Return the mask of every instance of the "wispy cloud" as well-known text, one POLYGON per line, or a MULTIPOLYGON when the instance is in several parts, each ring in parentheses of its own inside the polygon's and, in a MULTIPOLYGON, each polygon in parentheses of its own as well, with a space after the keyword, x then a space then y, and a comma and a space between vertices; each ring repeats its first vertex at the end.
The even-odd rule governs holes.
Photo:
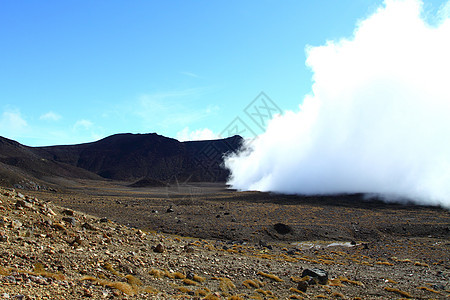
POLYGON ((154 127, 156 126, 167 127, 180 126, 178 127, 185 126, 217 113, 220 108, 216 105, 209 105, 202 107, 196 101, 201 95, 205 93, 205 89, 199 88, 195 89, 189 89, 178 91, 173 91, 141 95, 138 100, 137 106, 133 108, 135 114, 140 117, 145 125, 154 127))
POLYGON ((211 129, 207 128, 198 129, 190 131, 189 128, 190 127, 186 127, 182 130, 176 133, 176 139, 180 141, 185 141, 206 140, 210 140, 217 139, 219 138, 218 134, 215 134, 211 129))
POLYGON ((15 138, 26 131, 28 124, 26 120, 24 119, 19 111, 14 110, 12 111, 4 111, 0 118, 0 135, 6 136, 10 138, 15 138))
POLYGON ((89 130, 93 125, 94 124, 90 121, 85 119, 81 119, 81 120, 76 121, 73 127, 73 128, 75 131, 80 130, 89 130))
POLYGON ((40 120, 51 121, 57 121, 61 119, 62 118, 61 115, 58 114, 52 111, 50 111, 40 116, 40 120))
POLYGON ((189 77, 196 78, 201 78, 200 76, 194 73, 185 71, 181 71, 183 72, 180 72, 180 74, 185 75, 189 77))

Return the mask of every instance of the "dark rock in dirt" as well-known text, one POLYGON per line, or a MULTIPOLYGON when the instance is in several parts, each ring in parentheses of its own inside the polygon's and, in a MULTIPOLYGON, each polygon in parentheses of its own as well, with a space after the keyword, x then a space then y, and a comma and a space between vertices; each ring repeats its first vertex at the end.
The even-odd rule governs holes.
POLYGON ((32 208, 32 204, 27 201, 20 199, 18 201, 17 199, 16 205, 15 203, 16 207, 31 208, 32 208))
POLYGON ((303 292, 306 292, 308 287, 308 283, 305 281, 300 281, 298 284, 297 289, 303 292))
POLYGON ((153 251, 156 253, 163 253, 165 251, 165 247, 161 244, 159 244, 155 247, 154 247, 153 251))
POLYGON ((303 270, 302 275, 302 277, 307 276, 309 276, 313 278, 317 278, 318 279, 318 283, 323 285, 327 284, 328 278, 328 274, 325 270, 317 268, 312 268, 314 269, 307 269, 303 270))
POLYGON ((62 220, 67 223, 73 226, 77 225, 76 224, 76 219, 72 217, 63 217, 62 220))
POLYGON ((97 230, 97 228, 90 224, 86 222, 84 223, 83 223, 81 227, 87 229, 87 230, 91 230, 93 231, 97 230))
POLYGON ((273 227, 277 233, 284 235, 293 232, 292 228, 288 225, 281 223, 276 223, 273 227))
POLYGON ((74 211, 70 209, 64 209, 62 212, 62 214, 69 216, 73 216, 74 215, 74 211))

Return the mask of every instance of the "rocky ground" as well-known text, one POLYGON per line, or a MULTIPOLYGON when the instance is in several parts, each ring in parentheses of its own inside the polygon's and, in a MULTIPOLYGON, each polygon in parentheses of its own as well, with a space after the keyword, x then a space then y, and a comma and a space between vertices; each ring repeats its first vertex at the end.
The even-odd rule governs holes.
POLYGON ((241 193, 226 191, 222 188, 200 186, 185 192, 164 189, 142 190, 130 190, 122 186, 103 186, 99 188, 87 183, 78 189, 56 192, 26 192, 0 188, 0 299, 300 299, 446 299, 450 297, 450 243, 449 238, 450 216, 444 209, 360 202, 359 196, 346 197, 335 203, 323 198, 299 198, 259 193, 241 193))

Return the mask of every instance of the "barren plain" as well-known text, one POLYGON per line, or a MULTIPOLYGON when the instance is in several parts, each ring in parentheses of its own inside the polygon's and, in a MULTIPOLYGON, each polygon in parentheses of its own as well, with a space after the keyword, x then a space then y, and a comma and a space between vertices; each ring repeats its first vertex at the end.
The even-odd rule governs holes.
POLYGON ((175 183, 169 186, 133 188, 126 182, 65 179, 54 183, 65 187, 52 191, 24 191, 0 189, 0 299, 269 299, 448 299, 450 295, 450 213, 442 208, 404 204, 388 204, 375 200, 369 201, 362 195, 310 196, 293 196, 255 192, 240 192, 227 189, 223 183, 175 183), (325 270, 327 280, 314 275, 302 276, 325 270))

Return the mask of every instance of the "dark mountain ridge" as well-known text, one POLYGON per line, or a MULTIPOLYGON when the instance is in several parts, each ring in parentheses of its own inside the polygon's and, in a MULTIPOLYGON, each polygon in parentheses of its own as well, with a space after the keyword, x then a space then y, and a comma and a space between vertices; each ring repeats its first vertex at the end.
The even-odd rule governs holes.
POLYGON ((230 173, 222 167, 224 154, 238 150, 242 142, 242 138, 238 136, 217 140, 182 142, 153 133, 149 134, 126 134, 116 134, 94 142, 74 145, 49 146, 45 147, 29 147, 8 139, 0 137, 0 162, 4 168, 13 167, 26 173, 35 178, 41 179, 47 176, 53 176, 83 178, 95 179, 100 177, 116 180, 134 181, 146 178, 166 182, 173 180, 206 181, 210 182, 225 181, 230 173))

